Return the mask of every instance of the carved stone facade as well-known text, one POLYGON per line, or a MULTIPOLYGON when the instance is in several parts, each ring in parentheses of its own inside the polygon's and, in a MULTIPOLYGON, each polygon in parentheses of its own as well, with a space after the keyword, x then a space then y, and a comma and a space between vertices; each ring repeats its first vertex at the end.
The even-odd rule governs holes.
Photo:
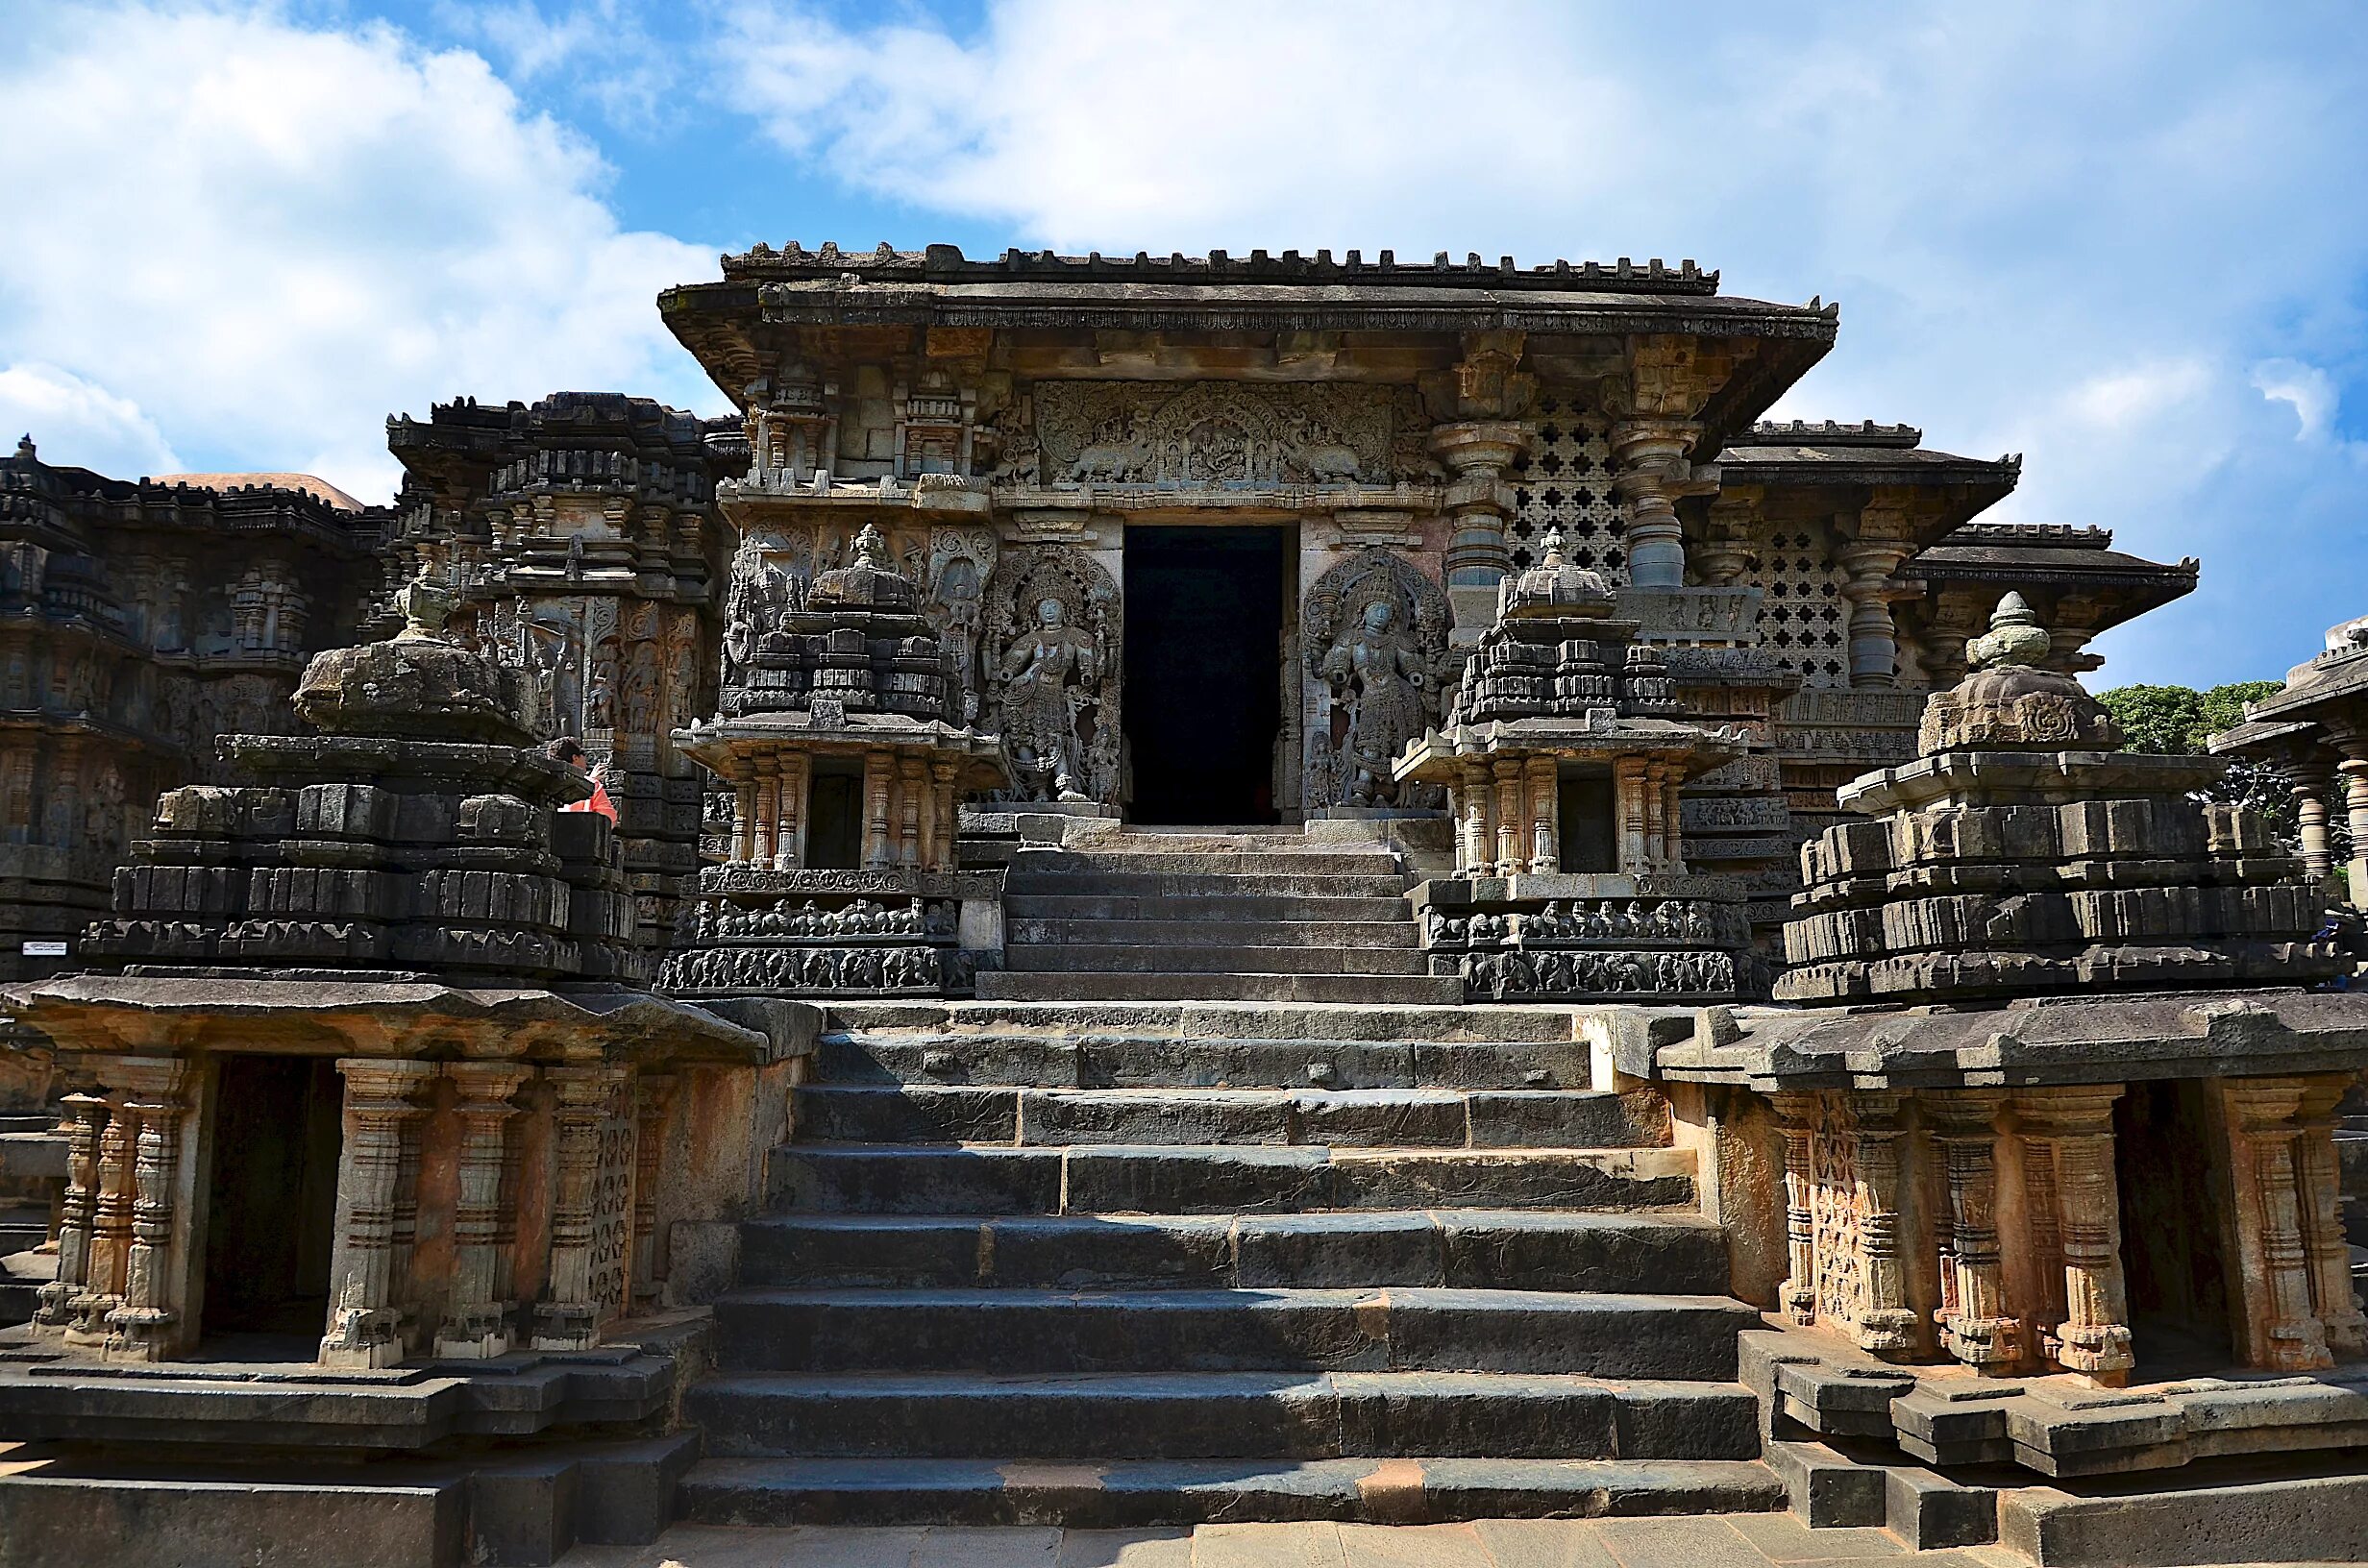
POLYGON ((0 979, 45 975, 72 966, 81 926, 106 909, 108 883, 160 790, 217 774, 218 737, 289 728, 285 701, 309 653, 345 638, 378 579, 369 552, 384 518, 301 476, 202 476, 205 485, 161 480, 121 481, 42 462, 29 438, 0 463, 0 979))

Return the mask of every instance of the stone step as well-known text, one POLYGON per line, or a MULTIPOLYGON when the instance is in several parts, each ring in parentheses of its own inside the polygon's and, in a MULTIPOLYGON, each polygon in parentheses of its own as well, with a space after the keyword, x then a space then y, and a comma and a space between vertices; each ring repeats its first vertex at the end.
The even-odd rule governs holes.
POLYGON ((1042 1089, 925 1085, 851 1085, 826 1082, 802 1086, 794 1092, 798 1142, 1017 1144, 1319 1144, 1336 1147, 1430 1146, 1481 1148, 1650 1146, 1667 1142, 1666 1103, 1651 1093, 1629 1095, 1588 1090, 1517 1090, 1042 1089))
POLYGON ((720 1365, 730 1371, 898 1372, 992 1370, 999 1374, 1159 1371, 1453 1371, 1581 1374, 1602 1378, 1732 1382, 1737 1372, 1737 1335, 1760 1318, 1741 1303, 1714 1297, 1409 1287, 1381 1289, 1167 1290, 1083 1292, 1023 1289, 909 1290, 742 1288, 717 1299, 715 1346, 720 1365))
POLYGON ((1024 1377, 952 1373, 915 1375, 737 1375, 707 1380, 689 1390, 685 1413, 705 1430, 707 1454, 725 1456, 971 1458, 1087 1460, 1166 1458, 1321 1459, 1354 1456, 1611 1458, 1748 1459, 1758 1455, 1758 1400, 1739 1384, 1662 1381, 1610 1381, 1568 1375, 1408 1372, 1353 1373, 1194 1372, 1024 1377))
POLYGON ((1415 948, 1419 938, 1412 920, 1403 919, 1358 920, 1290 919, 1187 918, 1179 920, 1062 918, 1007 919, 1006 942, 1015 944, 1065 943, 1184 947, 1210 947, 1296 945, 1312 947, 1415 948))
POLYGON ((1256 975, 1428 975, 1427 956, 1407 945, 1359 947, 1283 944, 1262 942, 1263 932, 1254 931, 1243 945, 1135 945, 1116 942, 1042 944, 1014 941, 1006 947, 1004 963, 1009 972, 1168 972, 1246 977, 1256 975))
POLYGON ((1059 919, 1090 922, 1096 925, 1113 921, 1148 921, 1174 925, 1239 921, 1390 922, 1412 930, 1411 909, 1402 895, 1377 896, 1275 895, 1220 892, 1196 895, 1120 896, 1090 894, 1020 894, 1007 891, 1004 906, 1007 920, 1015 926, 1026 921, 1059 919))
POLYGON ((833 1027, 878 1036, 929 1032, 1038 1035, 1046 1037, 1127 1035, 1183 1041, 1274 1040, 1327 1041, 1448 1042, 1497 1041, 1570 1041, 1578 1008, 1531 1004, 1411 1004, 1246 1003, 1232 1001, 1070 1002, 986 998, 977 1000, 832 1001, 827 1010, 833 1027))
POLYGON ((1263 1215, 958 1215, 797 1214, 748 1221, 740 1227, 739 1283, 747 1286, 1107 1289, 1260 1287, 1355 1288, 1393 1286, 1722 1295, 1730 1281, 1724 1235, 1716 1224, 1691 1213, 1453 1209, 1263 1215))
POLYGON ((1175 1000, 1231 1000, 1284 1003, 1298 1002, 1369 1003, 1379 1005, 1448 1005, 1462 998, 1464 982, 1457 976, 1079 971, 1056 972, 981 971, 974 982, 978 997, 993 1000, 1053 1001, 1101 1000, 1134 1002, 1175 1000))
POLYGON ((1247 871, 1219 874, 1149 871, 1065 871, 1030 870, 1016 862, 1006 875, 1005 890, 1008 894, 1035 895, 1055 894, 1183 900, 1207 895, 1377 898, 1403 896, 1407 879, 1400 874, 1354 874, 1277 871, 1247 871))
MULTIPOLYGON (((1472 1017, 1513 1025, 1510 1039, 1443 1041, 1335 1038, 1222 1039, 1126 1033, 1062 1035, 996 1032, 826 1033, 819 1040, 815 1067, 818 1080, 841 1084, 988 1084, 1048 1088, 1187 1087, 1381 1089, 1541 1089, 1584 1087, 1592 1080, 1588 1045, 1571 1039, 1567 1014, 1547 1019, 1563 1031, 1559 1039, 1519 1039, 1523 1019, 1491 1009, 1472 1009, 1472 1017)), ((1254 1009, 1245 1028, 1305 1025, 1306 1019, 1254 1009)), ((1358 1009, 1333 1010, 1343 1034, 1365 1019, 1358 1009)), ((1115 1021, 1130 1029, 1138 1021, 1129 1016, 1115 1021)))
POLYGON ((1402 878, 1396 858, 1385 848, 1354 849, 1295 845, 1249 849, 1229 847, 1196 847, 1189 844, 1156 849, 1136 847, 1045 850, 1025 849, 1015 855, 1010 866, 1014 873, 1076 876, 1114 874, 1136 875, 1175 875, 1230 878, 1243 875, 1296 875, 1402 878))
POLYGON ((1082 1528, 1146 1528, 1222 1521, 1330 1520, 1402 1523, 1504 1517, 1569 1517, 1769 1511, 1783 1507, 1783 1488, 1764 1465, 1741 1460, 1381 1459, 1161 1461, 1032 1465, 992 1460, 717 1458, 704 1460, 686 1475, 678 1501, 688 1522, 712 1525, 855 1524, 1048 1524, 1082 1528))
POLYGON ((776 1149, 768 1164, 769 1196, 776 1211, 894 1213, 1187 1213, 1443 1208, 1630 1210, 1690 1205, 1694 1200, 1693 1151, 1674 1148, 1542 1149, 1333 1148, 1320 1145, 1096 1145, 1046 1148, 925 1145, 792 1144, 776 1149))

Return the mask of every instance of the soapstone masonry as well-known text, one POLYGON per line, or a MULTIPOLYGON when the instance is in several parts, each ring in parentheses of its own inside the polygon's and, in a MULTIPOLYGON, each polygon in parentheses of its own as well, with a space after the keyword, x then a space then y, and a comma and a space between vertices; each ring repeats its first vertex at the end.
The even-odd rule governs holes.
POLYGON ((1910 426, 1763 420, 1838 338, 1837 308, 1734 298, 1695 264, 1005 254, 757 246, 656 306, 734 409, 711 420, 604 391, 390 418, 402 489, 379 507, 286 473, 115 481, 19 451, 0 467, 0 1562, 550 1563, 578 1542, 649 1542, 668 1524, 1179 1524, 1771 1511, 2072 1564, 2368 1552, 2368 1334, 2354 1266, 2368 1009, 2349 988, 2368 869, 2368 635, 2349 625, 2214 747, 2274 764, 2296 793, 2299 844, 2209 796, 2221 759, 2134 755, 2081 683, 2095 634, 2191 590, 2198 567, 2123 554, 2103 529, 1985 523, 2020 466, 1931 451, 1910 426), (2334 781, 2346 784, 2352 906, 2334 909, 2334 781))

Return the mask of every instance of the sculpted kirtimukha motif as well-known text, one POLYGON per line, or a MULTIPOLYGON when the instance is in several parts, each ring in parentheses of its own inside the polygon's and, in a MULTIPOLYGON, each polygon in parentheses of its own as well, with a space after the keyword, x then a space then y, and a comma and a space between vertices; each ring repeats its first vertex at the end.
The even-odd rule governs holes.
POLYGON ((1060 545, 1007 553, 990 591, 991 671, 996 684, 994 723, 1002 735, 1022 799, 1115 802, 1118 781, 1115 699, 1117 586, 1105 571, 1082 552, 1060 545))
POLYGON ((1308 807, 1416 804, 1391 777, 1391 764, 1399 751, 1437 719, 1446 660, 1444 600, 1439 590, 1414 567, 1384 550, 1370 550, 1330 570, 1311 589, 1302 616, 1314 677, 1323 689, 1323 700, 1311 718, 1302 794, 1308 807))

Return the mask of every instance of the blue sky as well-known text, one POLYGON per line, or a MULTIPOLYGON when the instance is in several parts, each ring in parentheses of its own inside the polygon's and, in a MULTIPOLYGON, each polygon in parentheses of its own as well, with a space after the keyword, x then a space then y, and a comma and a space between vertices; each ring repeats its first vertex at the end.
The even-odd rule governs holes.
POLYGON ((1910 420, 1950 451, 2026 454, 2024 487, 1994 518, 2109 526, 2136 553, 2205 560, 2201 592, 2101 641, 2105 682, 2271 677, 2312 652, 2326 625, 2368 611, 2368 12, 2356 5, 1826 5, 1440 4, 994 0, 949 6, 757 0, 62 4, 0 0, 14 46, 0 61, 12 220, 0 256, 0 422, 32 431, 49 457, 121 473, 210 468, 314 470, 370 500, 392 489, 381 420, 458 395, 531 398, 560 387, 625 389, 716 412, 724 403, 658 325, 652 297, 755 240, 1156 251, 1293 247, 1702 260, 1738 295, 1841 301, 1841 344, 1776 410, 1785 416, 1910 420))

